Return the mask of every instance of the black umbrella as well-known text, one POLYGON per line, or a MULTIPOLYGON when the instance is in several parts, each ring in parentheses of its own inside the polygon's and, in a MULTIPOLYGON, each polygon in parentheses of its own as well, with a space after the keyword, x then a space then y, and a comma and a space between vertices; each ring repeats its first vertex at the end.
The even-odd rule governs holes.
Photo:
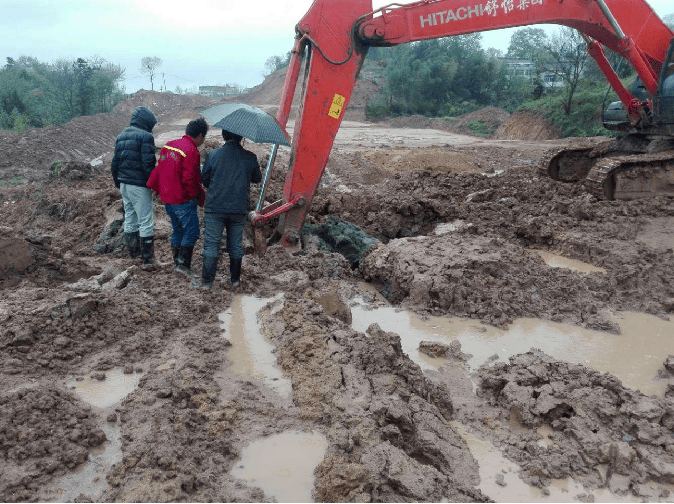
POLYGON ((246 104, 236 103, 229 103, 211 107, 204 110, 200 113, 212 126, 226 130, 239 135, 257 143, 269 143, 290 146, 290 136, 274 117, 260 109, 246 104))

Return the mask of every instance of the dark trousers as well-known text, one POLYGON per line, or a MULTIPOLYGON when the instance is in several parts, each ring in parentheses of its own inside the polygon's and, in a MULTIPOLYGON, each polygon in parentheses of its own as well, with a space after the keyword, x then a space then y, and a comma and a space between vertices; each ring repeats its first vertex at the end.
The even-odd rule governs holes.
POLYGON ((166 211, 171 220, 173 231, 170 242, 172 246, 193 247, 200 236, 200 225, 197 210, 197 199, 181 204, 165 204, 166 211))
POLYGON ((247 218, 247 214, 228 214, 204 213, 204 256, 211 257, 218 257, 223 233, 226 232, 226 249, 231 259, 242 259, 244 255, 242 244, 243 232, 245 228, 247 218))

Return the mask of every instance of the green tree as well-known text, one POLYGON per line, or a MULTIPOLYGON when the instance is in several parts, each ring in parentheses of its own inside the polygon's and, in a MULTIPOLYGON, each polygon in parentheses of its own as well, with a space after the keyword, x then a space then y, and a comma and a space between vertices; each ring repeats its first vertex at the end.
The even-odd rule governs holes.
POLYGON ((22 56, 17 59, 7 57, 7 64, 0 68, 0 109, 3 113, 1 127, 8 129, 23 128, 23 122, 32 127, 40 127, 50 124, 61 124, 78 115, 109 111, 123 97, 119 85, 125 71, 99 57, 88 60, 81 58, 73 61, 62 59, 52 63, 43 63, 32 57, 22 56))
POLYGON ((54 62, 52 66, 52 70, 47 77, 51 85, 50 92, 54 105, 54 115, 56 124, 65 122, 76 116, 77 110, 77 76, 75 75, 74 66, 71 61, 64 59, 59 59, 54 62))
POLYGON ((78 58, 73 64, 73 71, 77 88, 76 95, 76 101, 78 108, 79 115, 89 115, 92 107, 91 102, 92 102, 94 93, 92 81, 95 69, 91 67, 88 61, 82 58, 78 58))
POLYGON ((154 57, 143 57, 141 61, 141 66, 140 71, 141 73, 149 75, 151 83, 151 90, 153 90, 153 81, 158 69, 163 63, 160 57, 152 56, 154 57))
POLYGON ((535 63, 545 58, 548 38, 543 28, 526 27, 515 31, 511 36, 510 43, 505 57, 526 59, 535 63))
POLYGON ((272 74, 278 70, 286 67, 289 65, 291 57, 291 53, 292 52, 288 51, 285 56, 274 55, 268 58, 264 64, 263 77, 266 77, 272 74))
POLYGON ((561 27, 551 38, 550 42, 547 47, 548 52, 551 57, 551 63, 547 65, 547 69, 551 71, 556 75, 561 77, 565 85, 563 92, 565 95, 563 102, 564 111, 566 115, 570 115, 573 101, 573 97, 583 74, 585 67, 589 57, 584 39, 578 31, 572 28, 565 27, 561 27))

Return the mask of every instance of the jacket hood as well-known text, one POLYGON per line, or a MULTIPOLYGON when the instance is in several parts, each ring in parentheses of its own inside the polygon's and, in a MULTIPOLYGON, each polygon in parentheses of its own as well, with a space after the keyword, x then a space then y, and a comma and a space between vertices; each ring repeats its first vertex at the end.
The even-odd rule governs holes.
POLYGON ((143 106, 138 106, 134 111, 131 118, 130 125, 140 128, 149 132, 151 132, 157 121, 156 117, 152 111, 148 108, 143 106))

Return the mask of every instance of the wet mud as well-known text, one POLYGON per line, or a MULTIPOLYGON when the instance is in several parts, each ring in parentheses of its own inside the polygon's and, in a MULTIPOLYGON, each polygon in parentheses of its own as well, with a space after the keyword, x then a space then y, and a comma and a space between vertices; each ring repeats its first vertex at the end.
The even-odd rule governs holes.
MULTIPOLYGON (((625 500, 672 501, 674 353, 667 344, 674 307, 673 199, 598 202, 579 184, 562 184, 541 178, 536 163, 560 140, 504 140, 461 137, 453 132, 405 128, 384 124, 348 127, 338 141, 311 208, 301 250, 290 252, 274 245, 258 258, 247 235, 241 286, 234 290, 227 282, 227 254, 221 259, 213 291, 196 290, 184 276, 173 273, 169 221, 159 201, 155 201, 157 265, 145 266, 128 258, 124 243, 121 199, 108 174, 114 136, 124 125, 97 117, 105 125, 95 142, 76 144, 93 123, 75 123, 57 132, 64 155, 43 149, 55 142, 31 131, 0 172, 0 406, 0 494, 4 501, 277 501, 293 499, 288 489, 298 490, 304 501, 518 501, 517 484, 534 500, 625 500), (299 474, 281 463, 256 470, 255 453, 266 441, 273 450, 297 453, 299 474), (433 334, 409 337, 416 329, 384 314, 381 321, 366 319, 381 308, 434 324, 433 334), (598 357, 612 353, 632 364, 639 354, 649 365, 635 365, 634 378, 598 357), (530 334, 508 352, 501 336, 531 320, 530 334), (502 469, 490 470, 481 452, 498 454, 502 469), (627 335, 627 312, 644 336, 627 335), (79 161, 63 170, 54 174, 53 161, 79 161), (571 343, 585 358, 557 352, 571 343), (450 330, 462 324, 471 329, 468 336, 450 330), (560 329, 555 333, 538 328, 535 321, 560 329), (574 330, 594 332, 595 339, 577 336, 574 330)), ((177 131, 199 104, 156 101, 159 133, 177 131)), ((281 149, 267 199, 281 197, 289 151, 281 149)), ((198 273, 203 265, 198 242, 192 268, 198 273)), ((264 160, 267 146, 247 145, 264 160)), ((163 96, 158 92, 137 104, 151 104, 163 96)), ((18 139, 0 136, 0 147, 18 139)), ((218 145, 214 131, 205 148, 218 145)), ((127 122, 132 108, 118 111, 127 122)))

